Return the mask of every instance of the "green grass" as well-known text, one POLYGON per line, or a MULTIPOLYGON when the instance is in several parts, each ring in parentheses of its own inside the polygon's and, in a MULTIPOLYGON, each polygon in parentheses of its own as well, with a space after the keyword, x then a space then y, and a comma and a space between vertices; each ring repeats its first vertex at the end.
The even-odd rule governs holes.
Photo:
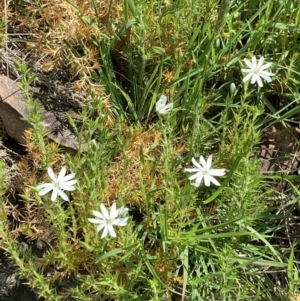
MULTIPOLYGON (((255 157, 264 132, 273 125, 280 123, 286 127, 298 125, 299 113, 300 56, 299 51, 300 9, 296 1, 278 0, 221 1, 187 0, 176 1, 140 0, 108 1, 105 18, 101 6, 105 2, 90 0, 85 8, 75 1, 63 2, 64 7, 81 26, 74 35, 64 22, 60 27, 52 19, 45 26, 58 31, 63 42, 59 52, 61 61, 89 87, 93 87, 91 103, 86 104, 81 113, 83 122, 80 127, 69 118, 83 144, 88 144, 88 150, 79 150, 75 155, 66 154, 48 140, 40 123, 39 109, 31 99, 28 88, 33 78, 25 64, 16 64, 21 74, 20 87, 25 91, 33 130, 28 136, 27 153, 20 164, 24 185, 16 190, 23 201, 17 205, 22 217, 18 221, 12 213, 5 185, 1 185, 0 230, 1 245, 31 287, 48 300, 67 300, 68 295, 78 300, 157 300, 295 300, 299 289, 299 234, 297 223, 299 208, 299 176, 283 173, 279 179, 291 183, 289 190, 281 194, 274 187, 278 180, 278 175, 264 176, 259 172, 261 160, 255 157), (36 185, 48 180, 46 168, 51 165, 57 173, 64 164, 76 174, 77 184, 69 203, 58 200, 52 203, 49 195, 39 197, 36 185), (125 227, 116 227, 117 237, 105 239, 95 233, 95 226, 88 221, 103 202, 108 207, 114 202, 129 209, 129 221, 125 227), (191 158, 213 155, 213 167, 227 169, 226 175, 220 179, 221 186, 192 186, 184 169, 191 166, 191 158), (249 58, 264 56, 267 62, 273 62, 271 69, 275 76, 261 88, 243 81, 244 58, 249 58), (50 228, 52 235, 47 242, 50 248, 39 258, 31 248, 23 252, 18 242, 22 236, 34 241, 44 238, 50 228), (155 104, 162 93, 168 96, 168 102, 174 103, 174 109, 165 116, 155 114, 155 104), (56 290, 56 285, 69 276, 76 279, 76 285, 66 290, 56 290), (232 94, 229 87, 234 82, 237 90, 232 94)), ((45 7, 37 1, 18 1, 17 8, 21 18, 22 12, 39 12, 43 19, 45 7)), ((55 48, 57 41, 47 36, 47 40, 36 40, 37 45, 55 48)), ((5 164, 1 164, 1 183, 5 183, 5 164)), ((32 23, 27 29, 34 32, 38 29, 32 23)), ((53 0, 53 12, 57 3, 53 0)))

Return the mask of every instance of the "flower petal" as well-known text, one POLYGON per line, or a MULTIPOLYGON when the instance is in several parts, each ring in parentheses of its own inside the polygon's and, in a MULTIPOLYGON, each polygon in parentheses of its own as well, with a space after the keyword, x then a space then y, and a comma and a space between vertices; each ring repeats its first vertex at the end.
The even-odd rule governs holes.
POLYGON ((165 95, 161 95, 159 99, 156 103, 156 111, 160 113, 167 101, 167 97, 165 95))
MULTIPOLYGON (((60 181, 65 182, 66 182, 74 178, 76 174, 74 173, 72 173, 66 176, 60 181)), ((78 181, 75 179, 72 181, 77 181, 75 183, 78 181)))
POLYGON ((53 186, 49 186, 49 187, 46 188, 46 187, 41 190, 40 190, 38 194, 41 196, 45 195, 46 194, 52 190, 53 188, 53 186))
POLYGON ((59 187, 63 190, 72 191, 73 191, 77 188, 73 187, 75 186, 63 184, 59 187))
POLYGON ((253 73, 251 73, 247 74, 243 79, 243 82, 248 82, 253 75, 253 73))
POLYGON ((69 201, 69 197, 67 195, 63 190, 59 189, 57 189, 58 193, 63 200, 68 201, 69 201))
POLYGON ((165 95, 161 95, 158 101, 163 107, 167 102, 167 97, 165 95))
POLYGON ((50 178, 54 183, 57 179, 52 168, 53 167, 48 167, 47 171, 50 178))
POLYGON ((269 83, 272 81, 271 77, 266 75, 261 74, 260 76, 266 81, 269 83))
POLYGON ((114 219, 112 222, 113 225, 121 226, 125 226, 127 224, 128 218, 129 217, 124 217, 122 218, 114 219))
POLYGON ((195 182, 195 186, 198 187, 199 187, 203 178, 203 174, 202 174, 198 176, 195 182))
POLYGON ((209 175, 207 175, 209 181, 215 185, 218 186, 220 186, 220 183, 213 177, 209 175))
POLYGON ((209 175, 205 175, 204 178, 204 182, 205 186, 209 187, 210 185, 210 179, 209 175))
POLYGON ((212 163, 212 156, 210 155, 207 160, 206 164, 206 168, 208 171, 211 167, 212 163))
POLYGON ((108 230, 110 235, 112 236, 110 237, 116 237, 116 233, 114 229, 112 224, 108 224, 110 225, 107 225, 108 230))
POLYGON ((98 234, 105 226, 106 228, 106 224, 104 223, 102 223, 98 225, 96 229, 96 233, 98 234))
POLYGON ((261 68, 264 62, 264 57, 262 57, 264 56, 260 57, 259 62, 258 60, 257 67, 255 68, 260 69, 261 68))
POLYGON ((119 207, 119 213, 117 213, 121 216, 125 216, 124 217, 128 215, 128 213, 129 209, 125 207, 121 207, 120 209, 119 207))
POLYGON ((162 108, 162 110, 161 114, 167 114, 173 107, 173 103, 170 103, 166 105, 162 108))
POLYGON ((257 63, 256 56, 253 56, 252 59, 252 65, 251 69, 256 69, 257 67, 257 63))
POLYGON ((256 80, 258 85, 261 87, 263 87, 263 84, 261 79, 259 75, 257 75, 257 80, 256 80))
POLYGON ((269 62, 260 67, 260 70, 263 70, 269 68, 272 64, 273 63, 269 62))
POLYGON ((198 168, 185 168, 184 171, 187 172, 197 172, 201 171, 202 173, 202 168, 201 170, 198 168))
POLYGON ((200 162, 199 164, 193 156, 192 158, 192 162, 198 169, 203 170, 203 166, 201 164, 200 166, 200 162))
POLYGON ((260 72, 260 75, 262 75, 262 74, 270 76, 274 76, 276 74, 266 71, 265 72, 264 70, 260 72))
MULTIPOLYGON (((108 234, 108 225, 105 225, 101 238, 105 238, 108 234)), ((101 231, 100 224, 97 228, 97 231, 99 227, 101 231)))
POLYGON ((92 213, 93 211, 93 215, 94 215, 102 220, 105 220, 105 218, 101 212, 93 210, 92 213))
POLYGON ((49 187, 53 188, 54 187, 53 183, 43 183, 41 184, 40 184, 36 187, 39 189, 49 188, 49 187))
POLYGON ((253 84, 257 81, 257 77, 259 77, 255 74, 252 75, 251 84, 253 84))
POLYGON ((118 216, 119 212, 120 211, 116 209, 116 203, 114 202, 111 207, 110 212, 110 219, 113 220, 118 216))
POLYGON ((102 221, 104 220, 92 218, 88 218, 88 221, 95 224, 106 224, 102 221))
POLYGON ((243 69, 242 67, 241 71, 245 73, 251 73, 254 71, 251 69, 243 69))
POLYGON ((270 77, 270 76, 264 74, 260 74, 260 76, 268 82, 271 82, 272 80, 270 77))
POLYGON ((203 172, 199 172, 195 174, 190 176, 188 179, 191 180, 193 180, 199 177, 202 177, 203 176, 203 172))
POLYGON ((252 63, 246 58, 245 57, 244 61, 247 66, 252 70, 252 63))
POLYGON ((214 176, 224 176, 226 174, 225 169, 212 169, 209 171, 209 175, 214 176))
POLYGON ((54 188, 51 196, 51 200, 52 202, 56 201, 58 194, 58 189, 56 188, 54 188))
POLYGON ((203 156, 201 154, 200 159, 200 160, 201 165, 202 163, 203 169, 207 169, 207 163, 203 156))
POLYGON ((60 172, 59 173, 58 178, 57 176, 57 180, 58 182, 62 181, 65 175, 67 170, 66 166, 63 166, 60 172))
POLYGON ((104 204, 100 204, 100 208, 102 213, 104 217, 105 220, 106 218, 106 220, 110 218, 109 214, 104 204))

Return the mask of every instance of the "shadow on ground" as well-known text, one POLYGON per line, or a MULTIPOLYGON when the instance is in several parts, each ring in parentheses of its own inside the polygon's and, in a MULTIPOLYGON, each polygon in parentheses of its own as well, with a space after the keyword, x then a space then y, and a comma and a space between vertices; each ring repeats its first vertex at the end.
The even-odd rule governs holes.
POLYGON ((37 297, 36 293, 22 282, 19 278, 16 270, 12 268, 12 264, 5 255, 4 251, 0 251, 0 301, 42 301, 43 299, 37 297))

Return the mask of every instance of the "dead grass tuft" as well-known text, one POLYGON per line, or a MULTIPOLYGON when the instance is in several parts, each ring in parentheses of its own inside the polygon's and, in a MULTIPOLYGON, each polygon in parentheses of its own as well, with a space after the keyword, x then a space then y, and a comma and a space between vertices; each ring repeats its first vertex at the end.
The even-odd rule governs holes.
MULTIPOLYGON (((18 189, 25 192, 27 191, 26 186, 29 185, 34 185, 39 182, 43 179, 43 175, 41 172, 41 166, 43 166, 43 159, 41 150, 31 141, 32 134, 31 131, 26 131, 25 134, 26 143, 25 147, 27 152, 21 159, 18 163, 18 167, 21 174, 22 179, 23 179, 21 187, 18 187, 18 189)), ((58 152, 58 147, 56 143, 50 142, 45 142, 49 144, 46 146, 48 151, 49 151, 50 155, 51 166, 59 166, 60 168, 64 165, 66 161, 64 153, 58 152)))
POLYGON ((124 153, 117 158, 115 163, 109 168, 106 180, 106 187, 105 194, 108 199, 113 200, 120 196, 124 189, 130 193, 126 197, 130 206, 135 205, 142 206, 145 201, 143 191, 145 189, 149 189, 151 185, 158 187, 162 187, 163 172, 158 163, 161 156, 161 147, 159 144, 161 133, 153 128, 145 132, 143 132, 141 128, 136 128, 124 134, 124 145, 126 142, 126 138, 130 133, 131 137, 125 149, 124 153), (141 160, 141 154, 143 154, 144 160, 141 160))

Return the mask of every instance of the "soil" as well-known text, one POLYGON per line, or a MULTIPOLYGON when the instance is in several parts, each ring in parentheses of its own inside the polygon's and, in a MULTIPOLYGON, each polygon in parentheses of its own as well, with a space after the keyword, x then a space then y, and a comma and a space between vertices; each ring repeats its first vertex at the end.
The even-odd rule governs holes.
POLYGON ((0 301, 20 301, 18 300, 27 301, 41 301, 44 299, 39 298, 35 292, 30 288, 26 284, 24 280, 21 280, 16 270, 13 266, 13 262, 10 261, 5 254, 4 251, 0 251, 0 301))

